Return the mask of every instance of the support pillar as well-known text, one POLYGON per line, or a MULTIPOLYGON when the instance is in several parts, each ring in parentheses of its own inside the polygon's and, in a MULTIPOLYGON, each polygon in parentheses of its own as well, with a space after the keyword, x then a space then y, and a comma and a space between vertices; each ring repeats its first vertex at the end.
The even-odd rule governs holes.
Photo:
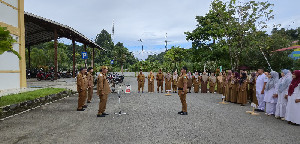
POLYGON ((57 73, 58 69, 57 56, 57 45, 58 47, 57 40, 58 36, 57 35, 57 31, 58 30, 54 29, 54 79, 57 80, 57 73))
POLYGON ((31 53, 31 49, 29 45, 28 47, 28 68, 31 72, 31 54, 30 56, 31 53))
POLYGON ((24 13, 24 0, 18 0, 18 20, 19 36, 19 54, 21 57, 21 59, 19 61, 20 79, 20 87, 23 88, 27 87, 26 74, 26 66, 25 49, 25 30, 24 13))
MULTIPOLYGON (((85 66, 87 69, 87 59, 85 59, 85 66)), ((87 52, 86 49, 86 44, 84 44, 84 51, 87 52)))
POLYGON ((72 75, 74 79, 75 77, 75 40, 72 39, 73 53, 73 70, 72 75))

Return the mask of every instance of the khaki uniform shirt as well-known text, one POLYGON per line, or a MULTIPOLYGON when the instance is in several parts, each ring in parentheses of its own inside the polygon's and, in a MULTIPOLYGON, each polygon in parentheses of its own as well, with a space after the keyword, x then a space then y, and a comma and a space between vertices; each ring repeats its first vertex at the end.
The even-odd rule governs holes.
POLYGON ((139 74, 137 77, 137 81, 143 83, 145 82, 145 78, 144 74, 139 74))
POLYGON ((240 90, 242 91, 246 91, 248 87, 248 83, 249 83, 247 79, 243 81, 245 82, 242 83, 242 85, 240 85, 240 90))
POLYGON ((176 85, 177 87, 177 83, 179 78, 179 77, 178 75, 176 79, 173 78, 173 75, 172 78, 173 85, 176 85))
POLYGON ((188 84, 186 83, 188 82, 187 75, 185 74, 180 76, 177 84, 178 88, 183 88, 184 87, 184 83, 188 84))
POLYGON ((149 81, 153 82, 154 80, 154 75, 153 74, 149 74, 148 77, 148 81, 149 81))
POLYGON ((88 87, 92 87, 95 85, 93 83, 94 79, 92 73, 88 72, 87 77, 88 83, 88 87))
POLYGON ((102 73, 100 73, 98 77, 97 84, 97 94, 100 95, 103 93, 105 95, 109 94, 111 92, 108 82, 106 78, 106 75, 102 73))
POLYGON ((80 92, 81 92, 87 89, 87 77, 86 76, 81 74, 80 72, 77 76, 77 91, 80 92))
POLYGON ((158 73, 157 76, 156 76, 158 81, 163 81, 164 76, 163 73, 158 73))
POLYGON ((199 85, 201 82, 201 76, 197 75, 199 76, 195 77, 197 76, 193 76, 193 84, 195 85, 199 85))

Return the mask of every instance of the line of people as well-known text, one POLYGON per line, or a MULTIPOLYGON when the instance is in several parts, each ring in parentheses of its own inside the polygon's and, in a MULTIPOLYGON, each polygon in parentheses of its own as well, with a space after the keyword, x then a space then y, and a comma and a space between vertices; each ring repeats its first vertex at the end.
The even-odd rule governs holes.
MULTIPOLYGON (((261 112, 265 112, 266 115, 270 116, 274 116, 278 119, 286 120, 291 124, 296 125, 300 124, 300 74, 299 70, 294 71, 293 74, 287 69, 282 70, 279 77, 279 72, 271 71, 270 73, 266 72, 262 69, 258 69, 257 71, 248 75, 247 71, 233 72, 230 70, 219 73, 217 77, 212 72, 209 77, 205 71, 201 76, 197 71, 193 74, 190 72, 187 73, 187 93, 191 93, 192 87, 194 88, 194 92, 198 93, 201 87, 201 93, 208 93, 206 92, 214 93, 216 88, 216 92, 224 95, 227 102, 235 103, 244 106, 248 103, 254 103, 258 106, 256 111, 261 112)), ((138 92, 141 88, 144 93, 144 87, 145 79, 148 78, 148 93, 154 93, 154 80, 157 81, 157 92, 163 93, 163 84, 165 81, 165 93, 169 90, 176 94, 179 75, 175 71, 172 76, 169 72, 164 76, 161 68, 155 77, 152 70, 146 78, 141 70, 138 76, 138 92)))
MULTIPOLYGON (((144 86, 146 79, 147 78, 148 80, 148 92, 153 94, 154 90, 154 82, 156 79, 157 83, 157 93, 161 92, 162 94, 165 86, 165 92, 170 91, 174 92, 172 93, 177 93, 178 84, 179 76, 176 71, 172 73, 174 74, 173 75, 169 72, 167 72, 165 76, 160 68, 160 70, 155 77, 153 73, 151 70, 148 76, 146 78, 141 69, 137 77, 138 85, 138 93, 140 93, 142 89, 142 94, 144 91, 144 86), (164 86, 162 85, 165 84, 164 86)), ((205 71, 201 76, 197 71, 193 75, 190 71, 187 74, 187 84, 188 92, 186 93, 191 93, 192 89, 192 87, 194 88, 194 92, 197 93, 200 91, 199 89, 201 88, 201 93, 208 93, 206 92, 214 93, 217 85, 217 77, 212 72, 210 76, 209 77, 205 71)))
MULTIPOLYGON (((90 67, 88 69, 84 68, 81 68, 79 73, 77 76, 77 82, 78 100, 78 104, 77 111, 83 111, 88 107, 87 103, 91 103, 93 93, 93 89, 94 85, 93 83, 94 79, 92 73, 93 73, 93 69, 94 68, 90 67)), ((110 114, 105 113, 107 100, 108 96, 111 92, 111 91, 107 78, 108 67, 106 66, 101 66, 101 71, 98 77, 97 78, 97 95, 98 95, 100 99, 98 112, 97 117, 104 117, 110 114)))
POLYGON ((248 102, 252 102, 259 106, 255 111, 261 112, 265 112, 266 115, 271 116, 275 116, 275 118, 288 121, 289 124, 298 125, 300 124, 300 70, 297 70, 292 73, 286 69, 282 70, 280 74, 281 79, 278 72, 272 71, 270 73, 266 72, 262 69, 258 69, 257 71, 252 73, 249 77, 245 71, 237 72, 227 71, 227 73, 224 72, 219 74, 217 78, 217 92, 224 95, 226 101, 239 104, 243 106, 248 102))

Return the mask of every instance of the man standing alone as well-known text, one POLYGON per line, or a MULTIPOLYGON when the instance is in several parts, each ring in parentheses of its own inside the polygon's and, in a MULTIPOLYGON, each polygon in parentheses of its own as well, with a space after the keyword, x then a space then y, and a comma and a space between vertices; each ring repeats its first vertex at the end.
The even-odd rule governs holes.
POLYGON ((187 94, 187 85, 188 79, 186 74, 187 70, 186 66, 185 68, 184 66, 181 70, 181 76, 179 77, 178 84, 178 94, 180 98, 182 105, 182 111, 181 111, 177 113, 181 115, 185 115, 189 114, 187 112, 186 94, 187 94))
POLYGON ((140 89, 142 88, 142 94, 144 89, 145 77, 143 73, 142 75, 142 70, 140 70, 140 74, 137 76, 138 86, 138 93, 140 93, 140 89))
POLYGON ((265 87, 268 80, 267 76, 264 74, 264 70, 262 69, 258 69, 258 76, 256 82, 256 95, 258 102, 258 109, 255 110, 263 113, 265 109, 264 94, 265 87))
POLYGON ((97 82, 97 93, 99 96, 100 100, 99 104, 99 108, 98 112, 97 117, 104 117, 109 114, 107 114, 105 113, 106 105, 108 96, 111 92, 108 82, 106 78, 106 73, 107 75, 108 70, 107 66, 102 66, 102 72, 99 74, 97 82))

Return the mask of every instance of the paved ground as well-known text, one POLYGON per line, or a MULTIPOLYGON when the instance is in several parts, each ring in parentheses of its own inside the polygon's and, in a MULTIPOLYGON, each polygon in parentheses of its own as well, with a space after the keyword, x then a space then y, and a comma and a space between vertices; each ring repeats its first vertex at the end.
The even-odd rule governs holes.
POLYGON ((0 97, 3 96, 11 94, 15 94, 24 92, 31 91, 43 88, 51 87, 58 88, 65 88, 70 89, 74 91, 76 91, 75 79, 73 78, 63 78, 53 81, 47 80, 43 80, 39 81, 35 78, 30 78, 32 79, 27 79, 27 88, 20 88, 12 89, 0 90, 0 97))
POLYGON ((31 78, 33 79, 27 79, 27 87, 30 88, 40 87, 41 88, 49 87, 60 88, 65 88, 70 89, 74 91, 78 90, 76 89, 75 80, 74 78, 62 78, 54 81, 46 80, 47 81, 43 80, 39 81, 35 78, 31 78))
MULTIPOLYGON (((94 94, 94 100, 84 112, 76 112, 77 96, 70 97, 5 120, 0 122, 0 143, 89 143, 155 143, 254 143, 280 143, 299 144, 300 138, 300 127, 288 125, 286 122, 262 114, 259 116, 252 116, 244 112, 250 110, 250 106, 242 107, 235 104, 221 105, 217 103, 220 101, 220 95, 216 94, 188 94, 187 98, 189 115, 185 116, 181 116, 176 113, 182 109, 179 98, 176 93, 169 97, 159 93, 147 94, 149 93, 137 94, 134 88, 133 93, 124 96, 122 100, 122 110, 130 115, 115 116, 114 113, 119 111, 117 94, 110 94, 107 106, 107 111, 110 115, 104 118, 96 118, 99 99, 94 94)), ((135 78, 130 78, 126 77, 125 83, 131 83, 132 87, 136 87, 135 78)))

